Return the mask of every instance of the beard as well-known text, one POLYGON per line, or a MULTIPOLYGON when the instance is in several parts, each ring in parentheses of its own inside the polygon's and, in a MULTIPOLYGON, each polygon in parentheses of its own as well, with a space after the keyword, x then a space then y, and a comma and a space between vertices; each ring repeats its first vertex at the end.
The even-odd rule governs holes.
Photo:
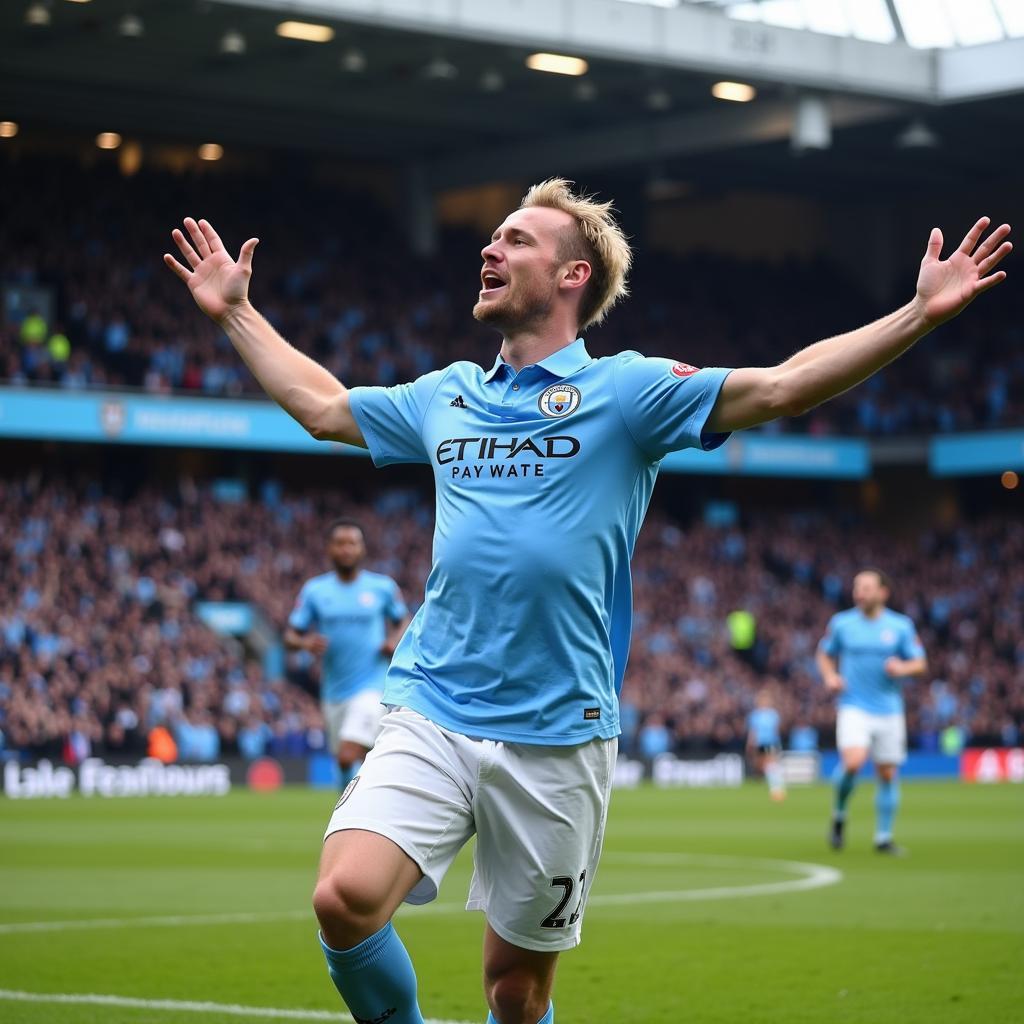
POLYGON ((544 321, 549 315, 553 305, 551 292, 538 288, 528 291, 522 288, 516 293, 509 284, 505 294, 499 299, 479 299, 473 309, 473 315, 476 320, 506 334, 518 332, 544 321))

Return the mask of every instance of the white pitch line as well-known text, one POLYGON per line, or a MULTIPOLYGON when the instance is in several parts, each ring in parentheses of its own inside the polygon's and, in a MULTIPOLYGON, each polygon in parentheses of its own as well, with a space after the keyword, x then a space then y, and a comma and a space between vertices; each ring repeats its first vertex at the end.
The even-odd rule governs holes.
POLYGON ((132 927, 172 927, 194 925, 245 924, 284 920, 312 919, 312 911, 302 910, 273 912, 248 912, 195 915, 173 915, 125 918, 81 919, 54 921, 16 922, 0 924, 0 934, 46 932, 72 930, 112 929, 132 927))
MULTIPOLYGON (((594 894, 588 901, 588 906, 609 906, 633 904, 695 902, 800 892, 834 885, 842 880, 842 872, 833 867, 807 862, 737 857, 727 855, 672 853, 613 853, 602 858, 607 863, 632 863, 667 866, 694 864, 744 867, 795 874, 800 877, 783 881, 734 886, 613 894, 594 894)), ((264 923, 283 920, 308 920, 312 928, 313 920, 311 909, 290 911, 161 916, 1 923, 0 934, 42 933, 55 931, 264 923)), ((415 916, 460 913, 466 909, 462 902, 436 902, 423 906, 405 906, 400 913, 415 916)))
MULTIPOLYGON (((68 994, 62 993, 37 993, 14 990, 0 989, 0 1000, 17 1002, 107 1006, 129 1009, 189 1012, 257 1018, 309 1021, 353 1022, 353 1017, 343 1011, 311 1010, 248 1006, 201 1001, 183 1001, 164 999, 154 1000, 93 993, 68 994)), ((473 1024, 468 1022, 428 1019, 424 1024, 473 1024)))

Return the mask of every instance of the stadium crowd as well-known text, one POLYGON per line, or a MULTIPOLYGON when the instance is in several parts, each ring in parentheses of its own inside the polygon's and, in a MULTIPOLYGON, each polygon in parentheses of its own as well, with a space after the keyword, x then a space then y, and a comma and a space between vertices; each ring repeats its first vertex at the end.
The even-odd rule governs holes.
MULTIPOLYGON (((426 262, 411 255, 393 215, 368 198, 285 176, 274 179, 274 203, 263 202, 269 180, 217 174, 200 177, 145 171, 126 179, 110 167, 81 168, 49 160, 6 164, 0 202, 0 281, 8 308, 0 332, 0 378, 13 383, 73 388, 123 386, 215 396, 255 395, 257 387, 223 335, 194 308, 159 258, 170 247, 169 232, 188 213, 210 217, 233 250, 250 234, 260 235, 252 298, 284 336, 350 384, 397 384, 461 357, 490 364, 495 338, 472 321, 481 240, 464 233, 446 233, 438 256, 426 262), (38 286, 56 297, 48 314, 32 305, 38 286)), ((748 264, 709 254, 678 259, 641 249, 633 279, 633 296, 605 325, 587 334, 594 355, 633 348, 702 365, 771 365, 816 338, 847 330, 884 312, 838 271, 820 263, 748 264)), ((1008 293, 940 331, 866 385, 801 419, 775 425, 775 430, 883 435, 1024 425, 1024 326, 1020 296, 1008 293)))
MULTIPOLYGON (((0 605, 0 755, 51 756, 74 762, 90 755, 141 754, 170 739, 182 759, 209 760, 225 754, 301 754, 325 745, 311 664, 293 660, 279 673, 242 643, 216 635, 200 618, 199 602, 249 601, 274 635, 281 629, 303 580, 325 570, 324 537, 327 524, 337 514, 352 514, 364 522, 372 568, 396 577, 415 609, 429 568, 432 507, 418 489, 381 488, 361 505, 326 490, 288 493, 269 483, 252 495, 189 482, 136 492, 34 476, 0 480, 0 572, 9 583, 0 605)), ((633 650, 623 694, 624 749, 635 752, 741 749, 747 715, 760 688, 769 687, 788 736, 830 744, 835 710, 813 667, 814 648, 832 612, 848 603, 848 584, 856 568, 880 563, 896 580, 894 604, 916 619, 929 656, 928 676, 907 686, 910 732, 917 745, 933 748, 949 726, 975 741, 1017 743, 1024 723, 1024 523, 998 515, 900 541, 854 520, 833 522, 825 512, 765 513, 748 523, 681 522, 655 500, 634 557, 635 619, 633 650)))

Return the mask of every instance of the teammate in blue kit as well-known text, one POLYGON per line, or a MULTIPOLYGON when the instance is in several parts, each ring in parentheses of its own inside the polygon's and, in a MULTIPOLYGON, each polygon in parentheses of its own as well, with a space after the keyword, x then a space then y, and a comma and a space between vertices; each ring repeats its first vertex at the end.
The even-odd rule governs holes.
POLYGON ((758 694, 755 708, 749 713, 747 721, 748 731, 747 745, 748 753, 756 757, 757 767, 763 774, 768 784, 771 799, 779 802, 786 798, 786 789, 781 760, 782 743, 780 729, 780 717, 778 712, 773 706, 771 695, 766 689, 758 694))
POLYGON ((855 607, 832 616, 817 653, 817 664, 828 689, 838 694, 837 743, 841 759, 834 776, 835 796, 829 843, 837 850, 843 847, 847 805, 856 783, 857 775, 870 755, 877 773, 875 849, 881 853, 898 855, 903 852, 893 841, 893 822, 899 802, 898 769, 906 757, 906 730, 901 683, 906 679, 925 673, 927 666, 925 653, 912 620, 885 607, 890 595, 890 580, 878 569, 867 569, 857 574, 852 587, 855 607))
POLYGON ((343 789, 376 740, 384 712, 381 699, 387 665, 410 618, 397 583, 389 577, 360 568, 367 552, 362 528, 354 519, 335 519, 328 529, 328 555, 334 570, 311 579, 302 587, 284 634, 285 645, 321 656, 321 703, 328 746, 341 768, 343 789))
POLYGON ((380 738, 329 821, 313 903, 330 976, 357 1021, 421 1024, 415 972, 390 919, 401 904, 431 901, 457 851, 476 833, 475 866, 467 907, 485 912, 484 989, 494 1024, 552 1024, 551 995, 559 952, 578 945, 587 898, 601 850, 619 729, 617 701, 631 634, 630 558, 662 458, 674 449, 718 447, 731 431, 803 412, 868 377, 1006 275, 993 269, 1009 250, 1005 224, 982 241, 988 219, 980 220, 948 260, 940 261, 941 233, 932 231, 914 298, 898 311, 851 333, 817 343, 773 368, 704 369, 632 352, 594 360, 579 336, 625 295, 631 252, 609 206, 574 193, 558 178, 533 187, 482 249, 481 288, 473 315, 502 334, 501 349, 489 370, 462 361, 398 387, 346 388, 323 368, 291 347, 247 301, 255 239, 249 239, 234 262, 209 223, 190 219, 172 235, 188 266, 164 256, 204 312, 219 323, 266 391, 314 436, 367 447, 377 466, 414 461, 432 466, 437 494, 433 562, 424 602, 399 644, 385 683, 386 714, 380 738))

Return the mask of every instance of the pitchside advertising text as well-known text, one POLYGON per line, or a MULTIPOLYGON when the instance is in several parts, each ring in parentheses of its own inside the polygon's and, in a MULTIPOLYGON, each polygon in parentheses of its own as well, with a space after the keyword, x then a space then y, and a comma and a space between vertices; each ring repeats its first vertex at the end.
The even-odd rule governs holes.
MULTIPOLYGON (((213 764, 165 764, 155 759, 113 764, 98 758, 88 758, 75 768, 44 760, 28 763, 7 759, 0 774, 3 795, 11 799, 65 799, 77 794, 87 798, 202 796, 224 796, 236 787, 269 792, 287 783, 329 788, 335 785, 332 759, 325 754, 307 758, 275 759, 265 757, 251 763, 235 757, 213 764)), ((619 756, 614 775, 614 788, 633 788, 648 780, 660 788, 738 787, 746 778, 745 762, 740 754, 728 753, 705 759, 680 758, 666 753, 648 762, 619 756)), ((959 760, 959 778, 970 783, 1024 783, 1024 748, 974 748, 965 750, 959 760)), ((791 784, 812 783, 822 778, 817 755, 794 755, 797 761, 787 775, 791 784)), ((909 774, 930 778, 926 755, 921 764, 925 771, 909 774)), ((907 765, 912 768, 916 755, 912 753, 907 765)), ((956 774, 955 760, 951 771, 942 774, 956 774)))

